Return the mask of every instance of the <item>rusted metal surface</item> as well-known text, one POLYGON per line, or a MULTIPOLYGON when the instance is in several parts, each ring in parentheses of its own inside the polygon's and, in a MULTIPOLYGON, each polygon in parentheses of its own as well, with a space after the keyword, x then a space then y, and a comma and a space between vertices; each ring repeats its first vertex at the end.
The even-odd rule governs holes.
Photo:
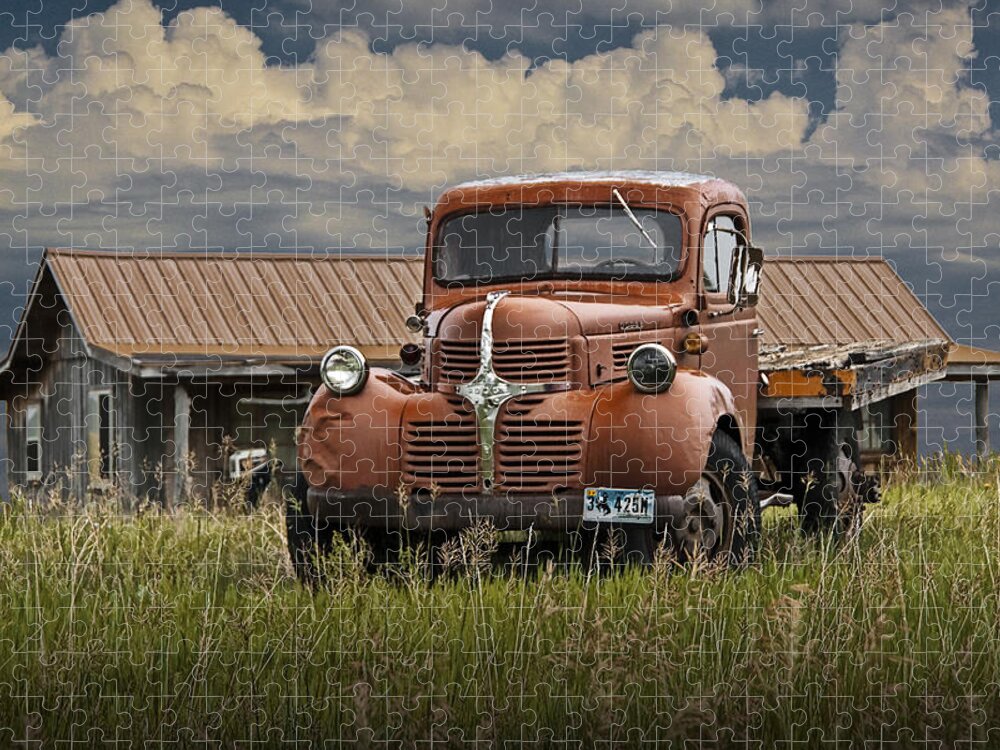
POLYGON ((918 339, 904 342, 886 341, 861 341, 844 344, 794 347, 781 345, 770 347, 760 355, 760 369, 768 373, 773 382, 776 373, 784 371, 799 371, 809 369, 836 370, 849 369, 857 365, 884 360, 913 351, 922 351, 929 347, 947 347, 948 340, 944 338, 930 340, 918 339))
MULTIPOLYGON (((357 494, 310 488, 307 497, 308 508, 326 521, 341 525, 345 518, 351 518, 359 526, 391 529, 457 531, 467 527, 471 518, 489 520, 498 531, 572 531, 588 525, 583 516, 584 497, 582 492, 548 493, 498 493, 487 498, 458 494, 443 494, 435 499, 425 496, 411 497, 402 505, 395 493, 373 492, 360 498, 357 494)), ((657 531, 688 535, 691 527, 685 522, 692 500, 678 495, 657 495, 655 499, 655 522, 657 531)))
MULTIPOLYGON (((679 371, 672 389, 655 397, 639 393, 627 382, 595 389, 576 390, 512 400, 505 405, 499 419, 497 455, 499 489, 506 492, 550 492, 587 486, 651 487, 661 494, 683 493, 702 473, 712 435, 721 416, 736 412, 730 393, 715 379, 693 371, 679 371)), ((308 410, 299 435, 299 459, 310 486, 343 493, 360 501, 395 492, 402 482, 409 492, 434 488, 471 497, 485 497, 477 472, 476 423, 469 410, 450 394, 419 388, 376 367, 365 389, 353 396, 334 398, 321 386, 308 410)))
POLYGON ((776 409, 846 401, 854 409, 944 377, 944 357, 951 339, 887 262, 880 259, 805 257, 793 259, 772 258, 767 261, 759 315, 764 331, 759 359, 759 369, 768 375, 768 385, 762 388, 760 407, 776 409))
MULTIPOLYGON (((684 242, 687 247, 699 247, 708 208, 721 205, 747 222, 746 198, 737 187, 725 181, 702 175, 632 171, 578 172, 498 179, 464 183, 447 190, 440 196, 432 216, 425 252, 430 255, 443 223, 454 216, 480 209, 510 206, 537 207, 560 203, 576 205, 617 205, 611 190, 617 189, 632 209, 649 208, 677 213, 684 220, 684 242)), ((459 302, 480 298, 490 291, 506 288, 515 293, 598 296, 595 301, 622 302, 629 300, 645 304, 696 306, 700 281, 694 267, 699 261, 697 253, 689 253, 679 281, 668 284, 653 282, 590 280, 550 280, 463 287, 452 284, 441 286, 433 279, 433 263, 426 264, 424 275, 424 304, 431 311, 447 310, 459 302)), ((615 320, 615 327, 627 320, 619 314, 615 320)))
POLYGON ((115 355, 140 361, 164 358, 266 359, 268 363, 318 358, 337 342, 351 342, 371 359, 394 359, 401 345, 413 339, 402 324, 420 296, 420 262, 376 256, 312 256, 268 254, 228 257, 178 253, 135 255, 107 252, 48 250, 44 262, 49 264, 73 317, 87 343, 115 355))
POLYGON ((749 330, 757 325, 752 308, 734 315, 723 294, 719 304, 726 314, 685 325, 684 312, 700 308, 704 296, 699 241, 706 220, 722 206, 746 219, 746 201, 735 187, 713 179, 687 176, 666 179, 648 174, 626 173, 611 175, 572 175, 466 184, 445 192, 433 213, 428 250, 433 250, 436 233, 449 217, 476 209, 553 203, 610 204, 616 187, 631 206, 678 212, 686 228, 683 262, 677 277, 665 281, 541 280, 472 286, 438 285, 427 262, 424 279, 424 303, 428 311, 425 365, 421 384, 405 383, 374 367, 369 385, 358 394, 334 400, 321 388, 308 410, 300 435, 300 463, 316 498, 335 497, 341 509, 357 504, 359 518, 368 506, 385 516, 381 503, 402 485, 418 499, 438 490, 485 509, 491 495, 544 496, 596 486, 654 489, 659 496, 683 493, 702 475, 713 435, 723 423, 743 440, 745 452, 752 446, 755 390, 751 385, 751 403, 742 405, 734 395, 739 389, 726 349, 742 362, 755 361, 756 347, 732 328, 735 317, 749 330), (638 343, 657 342, 676 352, 679 369, 670 390, 655 395, 640 393, 625 379, 624 362, 638 343), (494 381, 488 395, 497 399, 495 420, 485 441, 474 386, 487 370, 512 383, 500 389, 494 381), (707 334, 708 352, 688 352, 681 340, 693 330, 707 334))
POLYGON ((763 329, 761 353, 765 357, 778 347, 785 347, 786 352, 815 347, 855 347, 857 351, 886 342, 901 344, 933 340, 949 341, 949 337, 912 291, 885 260, 805 256, 796 258, 767 258, 764 269, 764 280, 758 314, 763 329))

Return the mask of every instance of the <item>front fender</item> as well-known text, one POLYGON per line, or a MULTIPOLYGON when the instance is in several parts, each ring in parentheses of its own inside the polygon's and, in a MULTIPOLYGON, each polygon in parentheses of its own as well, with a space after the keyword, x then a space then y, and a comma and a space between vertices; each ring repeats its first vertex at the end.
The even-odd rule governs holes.
POLYGON ((298 452, 299 464, 310 486, 337 490, 358 487, 394 488, 398 482, 400 458, 400 432, 403 412, 408 399, 417 390, 410 382, 389 370, 372 367, 367 384, 355 395, 337 398, 324 386, 320 386, 309 405, 298 435, 298 452))
POLYGON ((594 486, 621 487, 654 487, 658 494, 681 494, 698 479, 706 464, 711 441, 719 419, 725 415, 737 416, 733 395, 726 386, 715 378, 697 371, 680 370, 669 391, 659 394, 641 394, 627 381, 599 389, 592 413, 588 444, 588 483, 594 486))

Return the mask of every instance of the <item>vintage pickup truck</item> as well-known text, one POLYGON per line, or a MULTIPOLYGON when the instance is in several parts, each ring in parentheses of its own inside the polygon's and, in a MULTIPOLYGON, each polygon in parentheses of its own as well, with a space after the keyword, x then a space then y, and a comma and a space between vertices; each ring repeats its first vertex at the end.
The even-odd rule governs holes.
MULTIPOLYGON (((807 408, 758 410, 758 402, 779 400, 759 362, 758 288, 764 275, 763 252, 752 244, 747 199, 737 187, 723 180, 691 174, 623 171, 569 173, 496 179, 462 184, 443 192, 428 218, 422 299, 406 324, 423 343, 406 345, 400 357, 410 370, 371 369, 359 351, 345 344, 331 349, 321 364, 322 385, 314 395, 299 433, 300 485, 288 508, 289 546, 297 569, 305 576, 336 533, 358 529, 380 556, 412 533, 451 534, 487 518, 502 531, 596 536, 618 529, 626 560, 648 564, 662 544, 683 561, 698 556, 736 567, 754 560, 762 508, 796 502, 805 531, 828 529, 839 535, 856 533, 864 504, 879 494, 857 469, 856 413, 812 398, 807 408)), ((819 375, 837 384, 836 374, 819 375)))

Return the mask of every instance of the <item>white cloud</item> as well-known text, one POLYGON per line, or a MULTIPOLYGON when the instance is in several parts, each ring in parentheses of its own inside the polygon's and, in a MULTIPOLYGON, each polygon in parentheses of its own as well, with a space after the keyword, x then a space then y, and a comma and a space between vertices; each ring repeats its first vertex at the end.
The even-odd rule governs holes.
POLYGON ((722 72, 727 85, 730 90, 760 85, 765 82, 765 70, 758 68, 751 68, 742 63, 733 63, 725 68, 722 72))
POLYGON ((17 216, 11 244, 243 244, 276 234, 292 244, 327 245, 332 215, 365 217, 369 226, 336 224, 341 241, 412 244, 415 237, 390 237, 385 228, 395 222, 409 231, 413 222, 396 220, 407 201, 428 200, 447 183, 474 175, 584 167, 702 168, 720 152, 739 158, 763 156, 795 146, 807 122, 805 101, 776 95, 757 103, 721 99, 726 80, 715 67, 715 51, 705 33, 658 28, 638 35, 631 46, 569 62, 557 60, 532 70, 527 59, 515 52, 493 61, 460 46, 406 44, 387 54, 372 53, 366 35, 345 30, 319 42, 313 60, 298 66, 267 66, 257 37, 217 9, 198 8, 181 14, 166 27, 150 0, 122 0, 107 12, 79 19, 66 27, 57 55, 11 49, 0 57, 0 93, 14 103, 16 114, 1 106, 0 205, 17 216), (263 227, 252 218, 256 211, 279 223, 263 227), (371 202, 375 212, 343 210, 371 202))
MULTIPOLYGON (((489 36, 515 47, 530 45, 545 53, 553 48, 565 49, 583 29, 609 30, 641 22, 643 26, 668 25, 678 29, 707 30, 720 25, 772 27, 779 24, 789 28, 802 29, 858 23, 876 23, 895 13, 891 4, 867 3, 856 0, 769 0, 711 0, 702 3, 689 0, 584 0, 568 3, 563 0, 535 0, 531 3, 514 3, 497 0, 424 0, 418 3, 395 0, 329 0, 319 3, 314 0, 288 0, 301 33, 307 28, 316 37, 326 36, 330 29, 375 28, 379 36, 388 40, 415 39, 438 43, 456 43, 468 40, 483 44, 489 36)), ((911 9, 933 7, 941 0, 912 0, 907 4, 911 9)))
POLYGON ((587 57, 572 63, 556 60, 529 72, 529 61, 514 53, 493 62, 470 50, 440 45, 425 48, 409 45, 397 48, 392 55, 372 55, 363 36, 348 33, 317 48, 316 74, 328 82, 317 89, 318 102, 351 118, 347 136, 351 145, 381 156, 385 176, 398 174, 405 185, 421 191, 470 174, 529 171, 591 166, 619 167, 696 160, 719 145, 751 155, 767 154, 799 138, 806 124, 806 102, 777 95, 757 104, 721 99, 726 79, 714 68, 715 52, 707 37, 694 31, 674 36, 660 29, 640 34, 629 47, 587 57))
POLYGON ((822 159, 883 188, 890 203, 893 194, 908 193, 922 197, 932 211, 938 202, 965 204, 985 199, 985 193, 1000 176, 1000 164, 985 160, 983 147, 992 138, 988 93, 964 83, 964 70, 974 51, 968 7, 949 7, 934 14, 902 14, 891 24, 852 27, 839 55, 837 74, 837 109, 810 139, 821 148, 822 159))

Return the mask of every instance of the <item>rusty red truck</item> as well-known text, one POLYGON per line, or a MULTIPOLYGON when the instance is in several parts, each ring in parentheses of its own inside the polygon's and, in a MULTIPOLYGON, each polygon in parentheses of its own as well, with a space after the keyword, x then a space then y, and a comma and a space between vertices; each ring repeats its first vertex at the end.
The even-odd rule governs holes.
POLYGON ((662 545, 684 560, 699 555, 736 567, 752 561, 759 536, 761 508, 795 501, 805 529, 852 533, 858 527, 863 501, 878 496, 857 471, 856 425, 849 409, 813 406, 758 413, 759 397, 774 403, 777 395, 759 363, 758 289, 766 273, 763 251, 753 245, 747 199, 739 188, 721 179, 689 174, 622 171, 523 176, 465 183, 444 191, 428 217, 422 296, 406 325, 420 338, 401 352, 410 372, 372 368, 352 346, 336 346, 322 360, 322 380, 299 432, 301 491, 289 507, 289 545, 300 569, 339 532, 355 528, 376 548, 390 547, 408 532, 454 533, 486 518, 499 530, 561 535, 620 529, 626 559, 647 564, 662 545))

